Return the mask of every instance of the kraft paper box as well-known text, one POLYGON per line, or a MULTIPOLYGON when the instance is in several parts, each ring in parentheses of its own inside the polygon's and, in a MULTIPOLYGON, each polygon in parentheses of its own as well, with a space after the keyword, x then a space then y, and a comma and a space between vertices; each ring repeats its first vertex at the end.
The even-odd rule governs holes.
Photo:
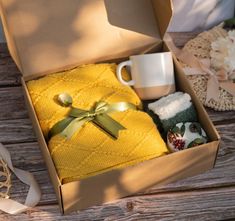
POLYGON ((43 135, 25 83, 29 80, 58 71, 74 67, 81 64, 108 61, 119 61, 127 59, 130 55, 148 52, 169 51, 163 40, 165 32, 172 16, 171 0, 73 0, 69 1, 63 0, 36 0, 32 1, 28 0, 0 0, 1 15, 5 34, 10 52, 22 74, 22 84, 29 113, 37 135, 38 141, 52 181, 62 213, 66 214, 72 211, 84 209, 91 206, 100 204, 136 193, 152 186, 166 184, 180 179, 198 174, 214 167, 219 145, 219 136, 204 108, 198 100, 183 73, 179 64, 175 60, 175 73, 177 89, 189 93, 197 110, 200 121, 210 140, 207 144, 143 162, 137 165, 108 172, 78 181, 62 184, 60 182, 43 135))

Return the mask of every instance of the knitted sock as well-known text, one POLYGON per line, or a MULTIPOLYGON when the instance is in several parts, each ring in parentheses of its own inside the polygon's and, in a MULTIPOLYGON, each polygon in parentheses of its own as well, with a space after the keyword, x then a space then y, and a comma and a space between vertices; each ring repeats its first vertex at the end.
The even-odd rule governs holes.
POLYGON ((159 118, 163 129, 164 135, 173 127, 178 123, 183 122, 196 122, 197 120, 197 114, 195 108, 192 103, 191 101, 191 97, 187 93, 177 92, 176 92, 160 99, 152 103, 148 104, 148 108, 156 114, 159 118))
POLYGON ((166 132, 168 131, 178 123, 183 122, 181 123, 190 122, 196 122, 197 120, 197 116, 196 111, 193 105, 190 106, 190 107, 185 110, 178 113, 173 117, 168 119, 165 119, 161 120, 162 126, 164 131, 166 132))

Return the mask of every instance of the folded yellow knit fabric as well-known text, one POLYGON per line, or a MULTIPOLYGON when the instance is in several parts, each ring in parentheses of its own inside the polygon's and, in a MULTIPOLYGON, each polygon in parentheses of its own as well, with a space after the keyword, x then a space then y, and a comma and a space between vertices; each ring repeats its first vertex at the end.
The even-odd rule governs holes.
MULTIPOLYGON (((129 166, 164 154, 168 152, 167 148, 165 144, 150 117, 144 112, 130 109, 124 112, 116 112, 109 115, 128 129, 120 131, 118 139, 114 140, 91 122, 85 124, 83 128, 70 139, 67 139, 60 135, 53 136, 48 144, 49 149, 58 173, 60 180, 65 183, 84 178, 117 168, 129 166)), ((27 86, 43 132, 45 137, 54 124, 66 117, 69 111, 68 107, 62 107, 56 102, 55 97, 59 94, 65 92, 69 93, 73 99, 73 106, 81 109, 88 110, 93 106, 95 102, 102 100, 108 103, 123 102, 130 102, 139 107, 141 103, 139 99, 132 89, 119 83, 115 76, 116 64, 93 64, 91 65, 85 65, 68 71, 52 74, 36 80, 28 81, 27 86)))

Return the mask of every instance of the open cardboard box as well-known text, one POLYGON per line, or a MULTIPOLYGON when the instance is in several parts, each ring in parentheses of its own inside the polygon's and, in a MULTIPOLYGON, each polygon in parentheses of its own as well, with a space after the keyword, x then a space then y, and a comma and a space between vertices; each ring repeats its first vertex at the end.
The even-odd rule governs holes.
POLYGON ((171 0, 165 0, 76 0, 69 1, 63 0, 36 0, 32 1, 28 0, 0 0, 1 15, 8 46, 11 54, 22 74, 22 84, 28 109, 48 171, 56 193, 61 212, 66 214, 72 211, 86 208, 90 206, 100 204, 136 193, 152 186, 166 184, 180 179, 198 174, 214 167, 219 145, 219 136, 205 110, 195 95, 184 74, 178 62, 174 59, 176 83, 177 89, 190 94, 197 111, 200 121, 210 139, 209 143, 158 158, 146 161, 137 165, 108 172, 82 180, 65 184, 61 184, 57 175, 56 169, 51 158, 26 86, 26 81, 48 74, 73 67, 85 63, 108 61, 118 61, 125 60, 128 56, 149 51, 153 52, 169 50, 163 39, 172 14, 171 0))

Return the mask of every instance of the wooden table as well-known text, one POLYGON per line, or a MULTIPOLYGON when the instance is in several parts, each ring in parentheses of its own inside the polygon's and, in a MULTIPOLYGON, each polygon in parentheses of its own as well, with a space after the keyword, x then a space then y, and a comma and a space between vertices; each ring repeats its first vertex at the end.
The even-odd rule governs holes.
MULTIPOLYGON (((61 216, 53 188, 49 178, 48 173, 41 155, 35 135, 25 107, 22 90, 20 83, 20 74, 15 65, 8 52, 5 44, 0 44, 0 142, 6 145, 12 156, 12 159, 15 166, 32 172, 35 176, 40 185, 42 192, 42 197, 38 207, 27 213, 13 216, 0 212, 0 220, 16 220, 20 221, 33 220, 111 220, 196 220, 235 220, 235 115, 235 111, 225 112, 217 112, 207 109, 209 114, 220 134, 222 138, 220 150, 215 168, 203 174, 160 187, 154 187, 130 197, 128 197, 100 206, 96 206, 80 212, 75 212, 67 216, 61 216)), ((13 185, 11 193, 11 198, 22 202, 27 193, 27 187, 13 176, 13 185)), ((190 34, 174 34, 175 39, 178 46, 182 46, 187 40, 195 35, 195 32, 190 34)))

